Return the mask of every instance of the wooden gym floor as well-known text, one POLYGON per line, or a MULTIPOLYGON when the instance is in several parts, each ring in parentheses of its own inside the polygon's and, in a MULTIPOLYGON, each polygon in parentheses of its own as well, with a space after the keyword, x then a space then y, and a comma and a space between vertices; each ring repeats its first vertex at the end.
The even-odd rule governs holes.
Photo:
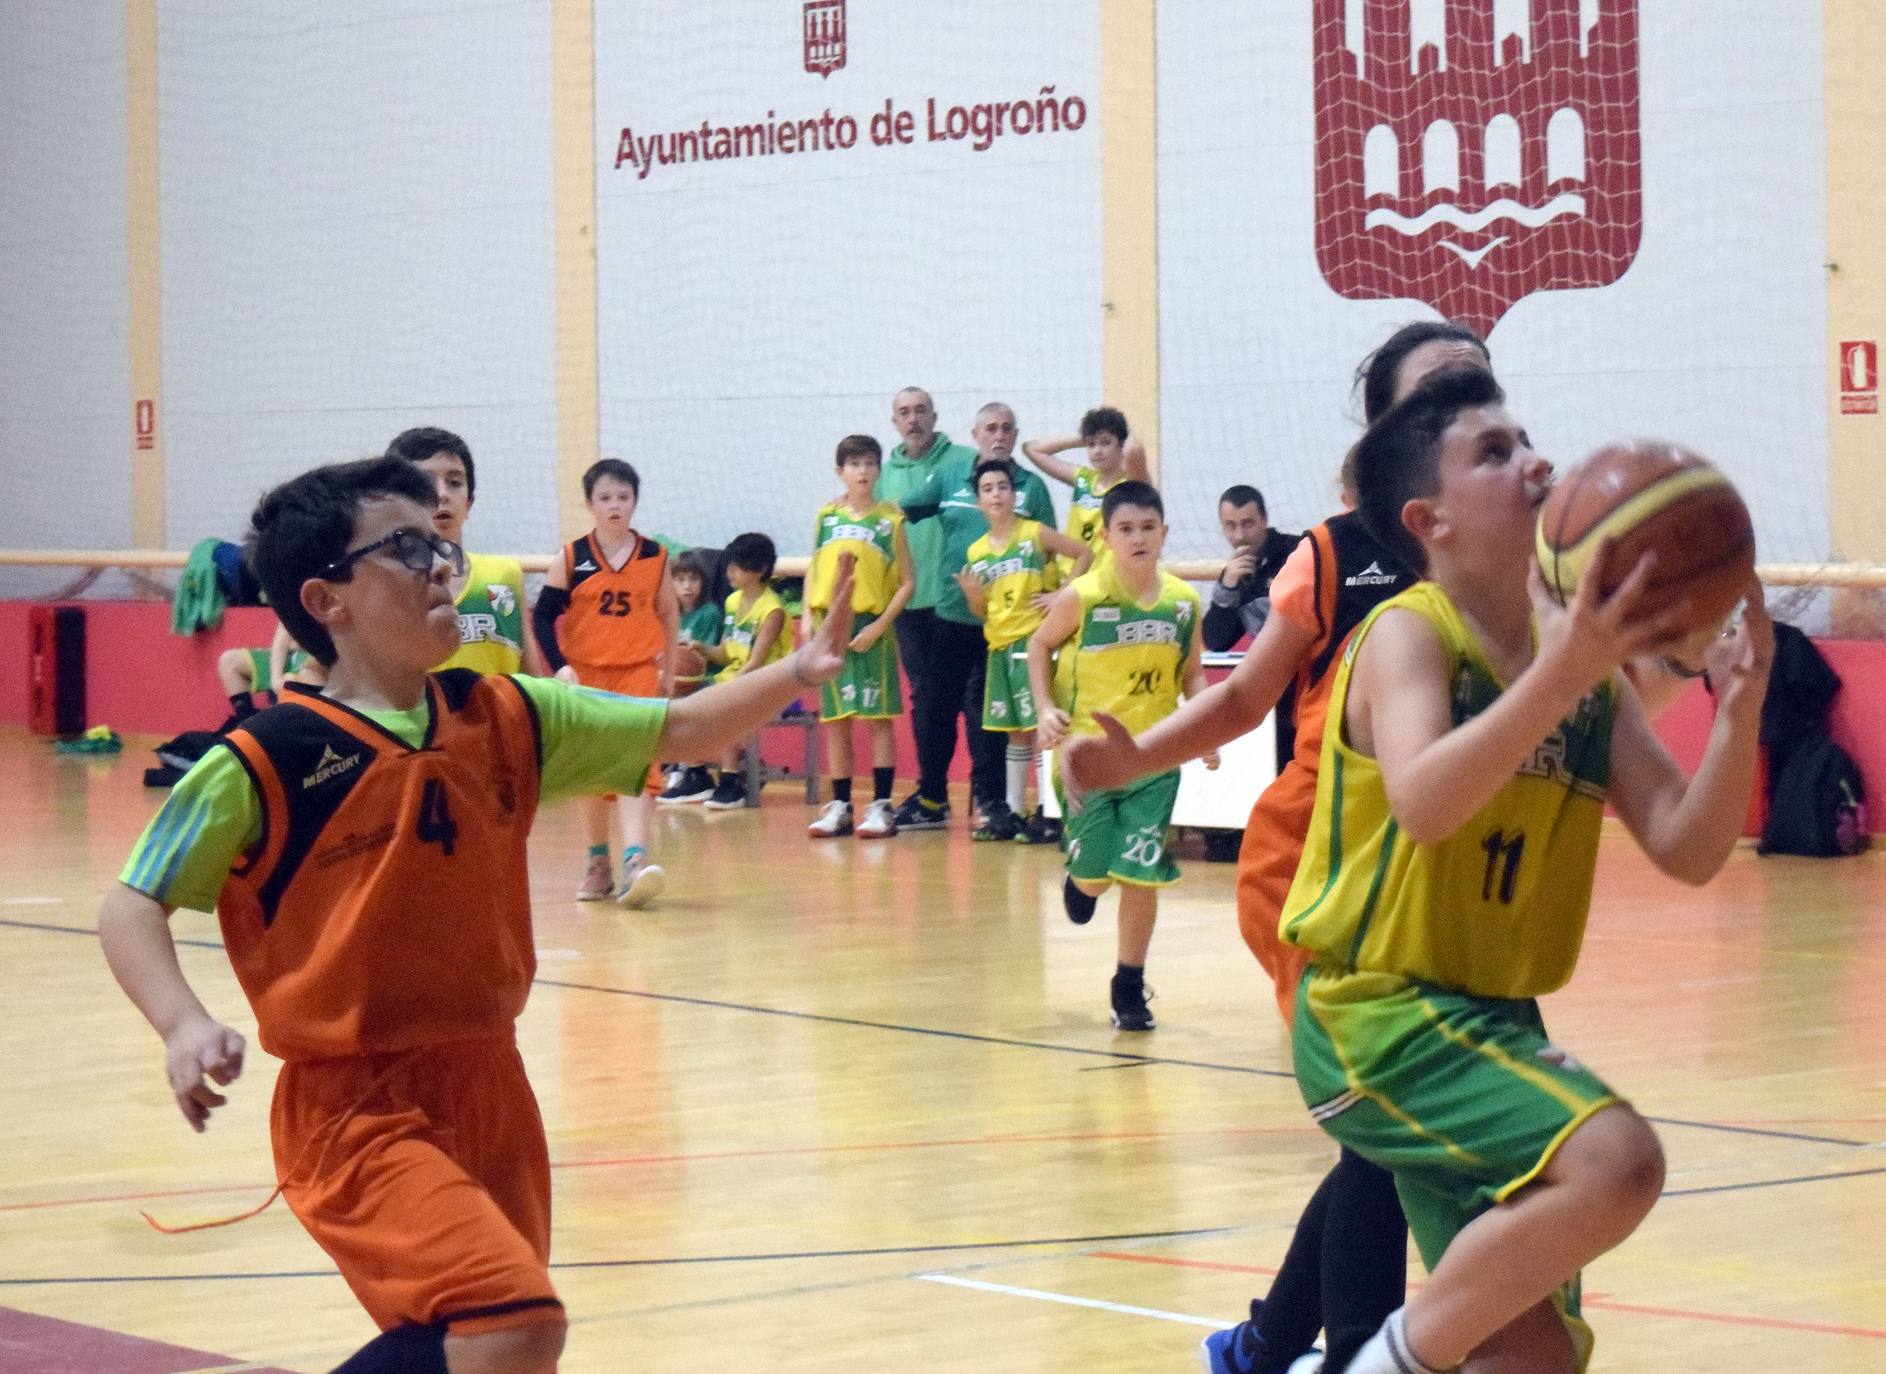
MULTIPOLYGON (((1054 852, 970 843, 965 828, 872 844, 805 840, 806 807, 791 785, 774 785, 761 811, 667 814, 657 832, 673 895, 645 914, 570 902, 580 857, 569 807, 546 811, 532 851, 541 972, 520 1036, 548 1123, 556 1192, 555 1276, 572 1318, 567 1374, 736 1367, 799 1371, 1135 1371, 1195 1369, 1195 1343, 1265 1289, 1301 1206, 1334 1154, 1301 1108, 1272 1000, 1234 930, 1230 868, 1193 860, 1166 900, 1150 966, 1160 1030, 1122 1037, 1106 1025, 1112 903, 1084 930, 1064 921, 1054 852)), ((1584 966, 1546 1011, 1557 1036, 1657 1121, 1670 1159, 1668 1194, 1636 1237, 1586 1274, 1600 1370, 1735 1369, 1847 1372, 1886 1370, 1886 855, 1826 863, 1738 855, 1714 885, 1694 892, 1657 877, 1622 834, 1607 835, 1584 966)), ((237 1226, 171 1238, 145 1226, 140 1207, 174 1223, 230 1214, 262 1200, 272 1181, 265 1131, 274 1063, 259 1052, 206 1137, 193 1137, 169 1101, 159 1045, 109 979, 91 932, 97 902, 159 798, 139 787, 146 741, 114 760, 63 759, 17 731, 0 733, 0 795, 12 798, 0 845, 0 943, 6 972, 5 1143, 0 1159, 0 1367, 8 1372, 326 1371, 373 1333, 344 1286, 282 1205, 237 1226)), ((253 1032, 210 917, 178 913, 184 968, 214 1013, 253 1032)))

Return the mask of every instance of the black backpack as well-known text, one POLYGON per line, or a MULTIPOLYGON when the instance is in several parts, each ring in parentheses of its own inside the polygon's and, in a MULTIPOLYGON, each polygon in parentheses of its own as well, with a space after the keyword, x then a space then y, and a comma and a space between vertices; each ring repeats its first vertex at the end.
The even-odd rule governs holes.
POLYGON ((145 770, 144 785, 148 787, 172 787, 181 779, 191 766, 219 742, 222 737, 221 733, 205 731, 186 731, 172 739, 156 746, 154 751, 159 761, 159 766, 145 770))
POLYGON ((1864 782, 1856 762, 1823 730, 1817 729, 1795 743, 1771 781, 1769 814, 1758 844, 1758 853, 1830 857, 1856 854, 1869 846, 1864 782))

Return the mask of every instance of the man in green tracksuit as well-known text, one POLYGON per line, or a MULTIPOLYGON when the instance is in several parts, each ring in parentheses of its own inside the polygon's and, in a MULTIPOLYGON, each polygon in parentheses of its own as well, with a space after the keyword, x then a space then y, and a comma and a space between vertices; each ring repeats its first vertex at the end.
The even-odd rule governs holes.
MULTIPOLYGON (((979 409, 971 433, 978 447, 969 450, 934 432, 934 412, 926 393, 909 389, 896 397, 892 417, 905 441, 894 449, 876 489, 880 499, 895 501, 906 510, 918 589, 899 621, 898 641, 912 686, 911 718, 919 765, 919 789, 897 812, 899 829, 937 828, 948 822, 947 779, 955 748, 957 716, 963 716, 971 763, 971 793, 989 823, 992 811, 1006 811, 1005 737, 981 728, 987 652, 980 619, 970 610, 954 575, 966 565, 968 547, 989 530, 970 479, 978 458, 1011 458, 1018 435, 1013 409, 997 401, 979 409), (918 430, 924 434, 917 462, 906 457, 918 430), (917 471, 939 447, 947 450, 923 473, 917 471)), ((1046 484, 1033 472, 1017 473, 1017 513, 1053 526, 1056 518, 1046 484)))

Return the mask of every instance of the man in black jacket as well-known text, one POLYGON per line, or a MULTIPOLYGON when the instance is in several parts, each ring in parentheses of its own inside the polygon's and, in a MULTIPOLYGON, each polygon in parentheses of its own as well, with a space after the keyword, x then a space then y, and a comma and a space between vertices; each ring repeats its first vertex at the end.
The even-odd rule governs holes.
POLYGON ((1255 487, 1241 484, 1228 488, 1221 496, 1218 509, 1221 527, 1233 551, 1218 581, 1212 586, 1202 626, 1204 648, 1217 652, 1227 651, 1248 635, 1254 636, 1268 616, 1270 583, 1302 536, 1270 528, 1263 496, 1255 487))

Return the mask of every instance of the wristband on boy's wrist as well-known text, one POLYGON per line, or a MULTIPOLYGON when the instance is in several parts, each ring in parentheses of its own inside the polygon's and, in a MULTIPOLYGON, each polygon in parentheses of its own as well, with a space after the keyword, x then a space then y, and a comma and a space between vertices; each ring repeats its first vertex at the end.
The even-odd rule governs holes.
POLYGON ((803 649, 796 649, 792 656, 792 668, 794 676, 802 685, 809 687, 818 685, 815 681, 806 675, 803 666, 803 649))

